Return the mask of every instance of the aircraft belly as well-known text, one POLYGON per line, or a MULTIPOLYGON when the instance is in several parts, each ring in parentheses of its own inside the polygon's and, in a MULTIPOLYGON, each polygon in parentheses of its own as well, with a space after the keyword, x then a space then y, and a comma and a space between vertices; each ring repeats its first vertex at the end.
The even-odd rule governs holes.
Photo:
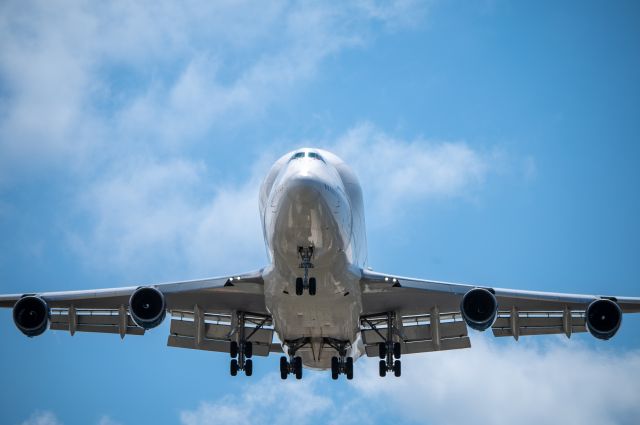
POLYGON ((317 295, 311 296, 307 293, 297 297, 291 283, 296 277, 288 272, 284 274, 274 271, 265 275, 265 291, 267 307, 273 317, 275 331, 282 342, 310 338, 311 343, 299 350, 296 354, 302 357, 303 363, 308 367, 325 369, 330 367, 330 361, 335 352, 331 347, 324 343, 326 337, 341 341, 348 341, 354 345, 358 337, 360 315, 362 307, 357 277, 349 273, 335 274, 333 270, 317 268, 313 274, 317 281, 317 295))

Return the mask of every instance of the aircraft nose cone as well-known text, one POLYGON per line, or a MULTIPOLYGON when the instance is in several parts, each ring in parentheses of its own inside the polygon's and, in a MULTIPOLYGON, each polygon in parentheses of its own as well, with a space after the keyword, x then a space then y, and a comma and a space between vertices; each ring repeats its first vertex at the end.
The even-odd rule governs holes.
POLYGON ((305 204, 317 201, 321 194, 321 184, 317 179, 310 175, 301 175, 293 178, 289 181, 287 189, 287 197, 293 202, 297 204, 303 203, 305 204))

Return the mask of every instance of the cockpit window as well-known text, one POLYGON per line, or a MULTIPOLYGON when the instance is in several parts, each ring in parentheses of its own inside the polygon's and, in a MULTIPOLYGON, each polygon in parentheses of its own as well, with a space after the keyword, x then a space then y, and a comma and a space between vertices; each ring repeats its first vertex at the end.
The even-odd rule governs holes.
POLYGON ((308 157, 320 160, 323 162, 325 162, 323 158, 318 154, 314 152, 309 152, 308 155, 308 157))
POLYGON ((296 152, 290 159, 290 161, 296 159, 302 158, 306 155, 305 154, 304 152, 296 152))
POLYGON ((297 152, 291 157, 289 161, 291 161, 297 159, 306 157, 316 159, 326 163, 322 156, 314 152, 297 152))

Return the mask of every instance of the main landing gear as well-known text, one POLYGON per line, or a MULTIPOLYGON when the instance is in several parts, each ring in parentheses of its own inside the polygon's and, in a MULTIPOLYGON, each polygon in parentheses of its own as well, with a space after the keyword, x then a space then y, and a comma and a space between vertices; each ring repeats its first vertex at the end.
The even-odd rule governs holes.
POLYGON ((308 289, 309 295, 314 296, 316 293, 317 285, 315 277, 309 277, 309 269, 314 267, 311 261, 314 249, 313 246, 305 247, 299 246, 298 251, 301 261, 299 268, 304 270, 304 276, 296 278, 296 295, 303 295, 304 289, 308 289))
POLYGON ((395 314, 390 312, 386 314, 386 319, 376 323, 382 323, 386 324, 386 329, 378 329, 375 323, 366 318, 364 320, 372 330, 376 332, 383 342, 378 343, 379 357, 379 373, 380 377, 385 377, 388 372, 393 372, 396 377, 401 377, 401 356, 402 346, 400 342, 393 342, 393 325, 395 318, 395 314))
POLYGON ((238 334, 237 341, 235 340, 231 341, 229 350, 231 359, 230 366, 230 372, 231 376, 236 376, 239 371, 244 371, 246 376, 252 376, 253 368, 253 363, 252 359, 253 351, 253 344, 249 340, 258 330, 262 328, 267 321, 266 317, 253 329, 249 335, 245 335, 245 312, 238 312, 236 317, 238 334))
POLYGON ((285 356, 280 357, 280 369, 281 379, 286 380, 289 374, 294 374, 297 380, 301 380, 303 372, 302 358, 295 355, 297 351, 309 342, 309 338, 301 338, 301 339, 287 343, 289 350, 289 359, 285 356))
POLYGON ((340 374, 345 374, 348 380, 353 379, 353 357, 347 357, 346 354, 348 343, 327 338, 325 342, 332 347, 338 352, 338 356, 331 357, 331 371, 333 380, 337 380, 340 374))

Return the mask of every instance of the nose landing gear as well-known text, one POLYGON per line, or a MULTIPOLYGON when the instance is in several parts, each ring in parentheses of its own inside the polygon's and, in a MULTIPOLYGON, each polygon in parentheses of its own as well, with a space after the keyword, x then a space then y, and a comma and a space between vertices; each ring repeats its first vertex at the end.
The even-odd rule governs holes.
POLYGON ((316 293, 317 288, 316 277, 309 277, 309 270, 315 266, 310 262, 313 256, 314 246, 305 247, 299 246, 298 251, 301 261, 299 268, 304 270, 304 276, 296 278, 296 295, 303 295, 304 289, 308 289, 309 295, 314 296, 316 293))

